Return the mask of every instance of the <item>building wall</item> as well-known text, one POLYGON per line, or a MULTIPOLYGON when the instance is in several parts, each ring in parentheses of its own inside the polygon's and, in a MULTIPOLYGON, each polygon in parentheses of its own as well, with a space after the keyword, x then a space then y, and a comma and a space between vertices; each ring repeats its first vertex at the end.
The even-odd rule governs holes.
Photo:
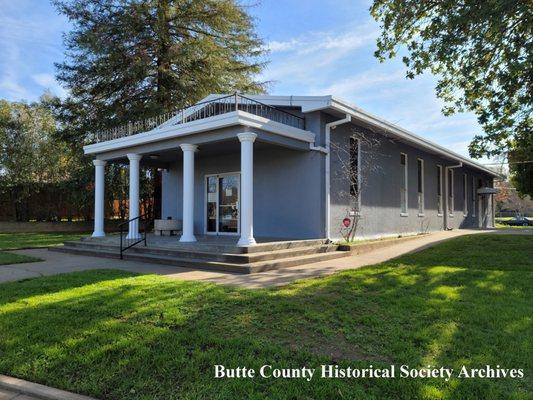
MULTIPOLYGON (((353 124, 345 124, 334 130, 331 136, 332 144, 331 213, 330 228, 332 237, 341 238, 340 230, 342 221, 352 208, 349 197, 349 178, 342 171, 342 164, 334 149, 339 146, 349 147, 349 137, 356 131, 363 132, 371 146, 363 144, 360 152, 361 162, 361 209, 357 232, 358 237, 366 238, 404 234, 411 234, 441 230, 445 228, 446 197, 445 168, 457 163, 423 151, 404 143, 373 133, 353 124), (400 209, 400 193, 403 171, 400 161, 400 153, 407 154, 408 180, 408 216, 402 216, 400 209), (418 157, 424 161, 424 214, 419 216, 418 208, 417 161, 418 157), (443 167, 442 187, 443 195, 443 213, 439 216, 437 194, 437 164, 443 167)), ((492 185, 492 178, 488 175, 470 168, 454 168, 454 212, 447 216, 448 228, 469 228, 478 226, 478 212, 476 203, 475 218, 472 208, 472 175, 477 186, 478 178, 482 178, 486 187, 492 185), (462 176, 467 173, 467 213, 463 213, 463 185, 462 176)), ((347 153, 339 152, 346 158, 347 153)))
MULTIPOLYGON (((312 239, 324 236, 323 222, 324 218, 323 206, 321 202, 323 185, 319 177, 324 175, 320 160, 324 156, 317 152, 304 152, 273 146, 254 151, 254 233, 256 237, 312 239)), ((201 156, 201 147, 195 158, 195 234, 203 234, 205 227, 205 175, 240 171, 240 153, 236 152, 232 154, 201 156)), ((175 163, 163 174, 162 207, 162 218, 170 217, 182 219, 182 163, 175 163)))
MULTIPOLYGON (((473 213, 472 192, 472 176, 477 189, 478 179, 483 179, 483 186, 492 186, 492 179, 489 175, 467 167, 454 169, 454 216, 445 215, 447 209, 445 177, 445 167, 456 163, 376 133, 365 131, 378 145, 361 149, 361 210, 357 236, 367 238, 443 230, 446 218, 449 229, 477 227, 479 215, 477 202, 473 213), (400 186, 402 175, 399 155, 403 152, 408 156, 408 216, 400 216, 400 186), (418 216, 417 187, 417 158, 424 159, 424 198, 425 207, 423 216, 418 216), (442 166, 443 215, 439 215, 437 211, 437 164, 442 166), (467 214, 463 212, 463 195, 462 173, 467 173, 467 214)), ((277 146, 254 150, 254 233, 256 237, 311 239, 324 237, 325 205, 325 154, 315 151, 300 151, 277 146)), ((332 131, 331 178, 331 214, 330 231, 333 238, 341 238, 340 228, 351 207, 349 198, 343 194, 349 191, 348 179, 340 170, 341 163, 334 147, 348 146, 353 130, 364 131, 362 127, 352 124, 340 125, 332 131)), ((205 175, 240 171, 240 155, 238 151, 222 155, 202 155, 201 145, 195 161, 195 234, 203 234, 205 227, 205 175)), ((162 174, 162 217, 182 218, 182 166, 180 161, 170 165, 169 169, 162 174)), ((325 123, 337 119, 318 111, 306 115, 306 127, 317 135, 317 145, 324 146, 325 123)))

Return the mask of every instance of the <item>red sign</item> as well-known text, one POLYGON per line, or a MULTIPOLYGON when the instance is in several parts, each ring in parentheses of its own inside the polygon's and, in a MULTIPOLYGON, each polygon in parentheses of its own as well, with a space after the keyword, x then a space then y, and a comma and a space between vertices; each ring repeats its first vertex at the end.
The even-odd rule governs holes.
POLYGON ((346 228, 350 226, 351 224, 351 220, 348 218, 344 218, 342 222, 343 224, 346 228))

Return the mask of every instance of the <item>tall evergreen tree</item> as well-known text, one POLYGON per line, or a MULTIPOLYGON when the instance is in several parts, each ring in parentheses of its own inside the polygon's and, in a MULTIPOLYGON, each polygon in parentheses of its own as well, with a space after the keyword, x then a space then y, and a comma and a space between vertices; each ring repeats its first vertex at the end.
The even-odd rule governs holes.
POLYGON ((70 139, 82 139, 90 133, 134 119, 138 119, 177 109, 197 100, 212 92, 264 92, 264 84, 254 79, 264 66, 261 58, 262 42, 254 31, 253 20, 236 0, 52 0, 58 10, 69 18, 75 28, 64 37, 67 50, 66 62, 57 65, 58 78, 70 91, 71 96, 62 104, 61 115, 70 131, 66 132, 70 139))

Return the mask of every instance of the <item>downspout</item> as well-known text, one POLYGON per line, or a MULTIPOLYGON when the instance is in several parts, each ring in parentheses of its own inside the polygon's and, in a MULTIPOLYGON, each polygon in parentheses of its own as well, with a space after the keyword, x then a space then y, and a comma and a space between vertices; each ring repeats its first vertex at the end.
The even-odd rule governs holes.
MULTIPOLYGON (((450 230, 453 228, 449 228, 448 221, 449 223, 448 205, 449 207, 448 201, 449 203, 449 192, 448 188, 449 186, 449 182, 448 178, 449 174, 448 172, 450 169, 454 169, 463 167, 463 163, 459 161, 459 164, 450 166, 446 166, 444 170, 445 172, 445 188, 444 197, 445 201, 444 218, 444 230, 450 230)), ((454 202, 455 200, 455 192, 454 194, 454 202)))
POLYGON ((346 114, 345 118, 325 124, 325 152, 326 156, 325 163, 325 201, 326 205, 325 222, 325 228, 326 238, 330 240, 330 190, 331 186, 330 173, 331 166, 330 147, 330 143, 331 129, 335 129, 339 125, 350 122, 351 120, 351 115, 346 114))

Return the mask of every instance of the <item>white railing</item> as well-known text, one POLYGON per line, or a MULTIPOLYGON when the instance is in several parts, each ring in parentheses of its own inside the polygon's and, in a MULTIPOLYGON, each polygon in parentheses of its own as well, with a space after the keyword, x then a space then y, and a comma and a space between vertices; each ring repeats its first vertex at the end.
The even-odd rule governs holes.
POLYGON ((160 126, 162 127, 182 124, 223 114, 235 111, 243 111, 287 125, 301 129, 305 129, 305 119, 299 116, 249 98, 239 94, 235 94, 221 97, 192 105, 183 109, 138 121, 128 122, 127 124, 97 133, 91 142, 96 143, 115 139, 149 131, 160 126))

